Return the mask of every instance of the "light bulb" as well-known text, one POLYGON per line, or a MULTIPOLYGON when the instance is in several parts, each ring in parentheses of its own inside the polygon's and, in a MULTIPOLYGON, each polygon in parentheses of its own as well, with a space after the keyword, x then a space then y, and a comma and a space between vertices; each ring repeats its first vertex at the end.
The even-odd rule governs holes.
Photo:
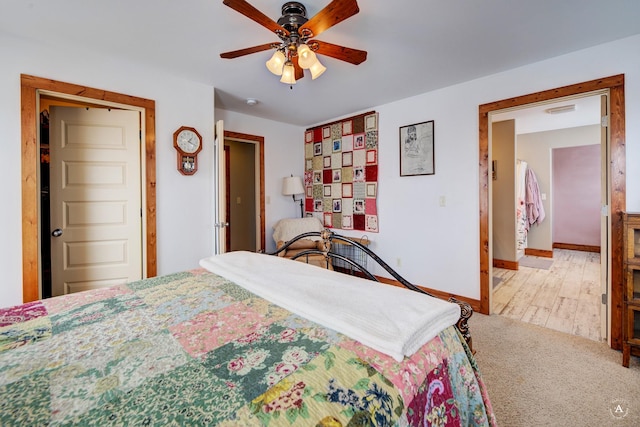
POLYGON ((269 71, 276 75, 282 75, 283 69, 283 65, 285 62, 285 56, 281 50, 277 50, 272 56, 266 63, 266 67, 270 70, 269 71))

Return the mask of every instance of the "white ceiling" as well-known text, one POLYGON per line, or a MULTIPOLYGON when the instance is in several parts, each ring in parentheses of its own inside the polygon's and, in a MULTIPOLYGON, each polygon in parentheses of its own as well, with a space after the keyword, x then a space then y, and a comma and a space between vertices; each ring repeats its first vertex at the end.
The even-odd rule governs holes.
MULTIPOLYGON (((231 60, 220 59, 219 53, 279 41, 268 30, 222 4, 222 0, 3 0, 0 12, 0 31, 55 46, 65 44, 148 64, 185 78, 213 86, 216 90, 216 107, 297 125, 306 126, 454 84, 640 33, 640 0, 429 0, 359 1, 360 13, 320 34, 319 40, 368 51, 368 60, 357 66, 324 56, 319 57, 328 70, 315 81, 308 74, 291 90, 264 67, 272 52, 266 51, 231 60), (247 98, 257 98, 258 104, 252 107, 244 103, 247 98)), ((279 18, 284 0, 250 0, 251 4, 275 21, 279 18)), ((302 0, 310 17, 326 6, 330 0, 302 0)))

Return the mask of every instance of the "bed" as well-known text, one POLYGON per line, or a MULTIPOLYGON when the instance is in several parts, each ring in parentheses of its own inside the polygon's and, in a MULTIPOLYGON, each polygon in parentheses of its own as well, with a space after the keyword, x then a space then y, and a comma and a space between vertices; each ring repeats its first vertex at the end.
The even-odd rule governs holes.
POLYGON ((236 252, 201 259, 201 268, 97 290, 87 291, 0 309, 0 426, 99 425, 341 426, 496 425, 493 410, 469 343, 457 324, 465 314, 459 304, 431 298, 393 272, 393 277, 410 290, 375 282, 349 258, 331 251, 332 240, 344 238, 324 230, 320 235, 303 235, 299 238, 320 238, 327 243, 322 253, 330 263, 344 263, 339 272, 268 254, 236 252))

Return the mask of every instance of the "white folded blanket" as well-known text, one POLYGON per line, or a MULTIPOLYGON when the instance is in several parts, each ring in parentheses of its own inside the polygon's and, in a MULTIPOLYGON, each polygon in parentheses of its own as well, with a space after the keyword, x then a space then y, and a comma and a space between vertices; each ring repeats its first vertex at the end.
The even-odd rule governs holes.
POLYGON ((400 361, 406 356, 410 356, 444 329, 456 323, 460 315, 460 307, 455 304, 412 291, 336 272, 280 257, 241 251, 236 251, 201 259, 200 265, 210 271, 228 279, 257 295, 283 308, 347 336, 400 361))

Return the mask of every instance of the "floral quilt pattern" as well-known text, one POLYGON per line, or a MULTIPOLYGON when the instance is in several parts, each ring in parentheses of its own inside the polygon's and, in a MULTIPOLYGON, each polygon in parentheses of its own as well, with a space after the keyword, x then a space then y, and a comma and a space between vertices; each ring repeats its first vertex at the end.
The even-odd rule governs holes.
POLYGON ((474 426, 495 425, 495 418, 475 360, 454 327, 446 329, 409 358, 400 363, 345 336, 293 314, 262 299, 223 278, 200 269, 136 282, 127 285, 64 296, 0 310, 0 426, 48 425, 110 425, 331 426, 474 426))

